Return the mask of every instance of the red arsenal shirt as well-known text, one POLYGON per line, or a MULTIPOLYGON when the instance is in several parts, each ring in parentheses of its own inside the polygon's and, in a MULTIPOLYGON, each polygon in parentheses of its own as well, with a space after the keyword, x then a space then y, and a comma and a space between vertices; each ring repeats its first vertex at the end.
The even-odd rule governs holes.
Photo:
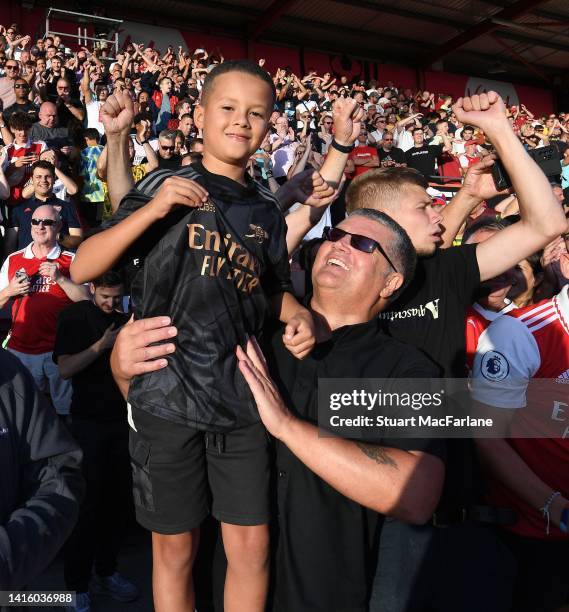
POLYGON ((13 253, 5 261, 0 271, 0 290, 4 289, 14 276, 17 270, 23 269, 31 279, 31 286, 29 294, 13 301, 12 310, 12 333, 8 347, 17 351, 30 354, 39 354, 53 351, 57 319, 60 312, 72 302, 60 286, 50 278, 39 274, 39 265, 45 261, 56 262, 62 274, 69 277, 69 268, 74 256, 72 252, 64 251, 57 245, 45 258, 34 257, 31 244, 24 249, 13 253))
MULTIPOLYGON (((511 426, 511 436, 507 441, 533 472, 554 491, 560 491, 565 498, 569 496, 569 285, 555 297, 511 312, 492 323, 480 337, 473 370, 473 396, 477 400, 500 409, 517 411, 511 426)), ((567 539, 556 526, 550 526, 550 536, 546 536, 544 516, 503 485, 496 481, 491 484, 490 500, 493 505, 516 509, 520 520, 511 529, 521 535, 537 538, 567 539)))

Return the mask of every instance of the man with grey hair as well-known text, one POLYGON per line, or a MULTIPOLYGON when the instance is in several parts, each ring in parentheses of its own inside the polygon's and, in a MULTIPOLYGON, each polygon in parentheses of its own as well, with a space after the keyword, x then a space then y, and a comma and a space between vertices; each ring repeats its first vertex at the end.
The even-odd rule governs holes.
POLYGON ((12 326, 8 336, 7 347, 30 371, 39 388, 50 395, 55 408, 60 415, 69 415, 71 396, 71 384, 60 377, 57 367, 52 359, 57 319, 60 312, 69 304, 89 298, 87 287, 71 282, 69 269, 75 254, 62 250, 57 243, 57 235, 61 228, 61 219, 57 210, 51 205, 37 207, 32 215, 31 224, 32 242, 24 249, 15 252, 8 256, 0 271, 0 309, 12 299, 12 326))
POLYGON ((158 159, 160 169, 177 170, 181 165, 181 156, 175 154, 175 131, 166 129, 161 131, 159 134, 158 159))
MULTIPOLYGON (((373 567, 371 560, 372 543, 384 515, 412 523, 426 522, 438 501, 444 478, 444 446, 430 439, 390 439, 356 440, 319 436, 317 392, 319 378, 435 378, 437 369, 417 350, 383 334, 378 316, 412 277, 416 256, 409 238, 401 227, 382 212, 360 209, 334 228, 327 228, 312 270, 313 294, 308 304, 322 326, 322 340, 308 357, 300 361, 289 357, 282 341, 282 327, 269 334, 265 347, 266 361, 254 339, 245 348, 236 348, 241 371, 250 386, 265 427, 276 440, 276 472, 278 476, 279 538, 276 562, 276 608, 284 610, 348 610, 358 612, 366 610, 373 567)), ((113 360, 115 378, 125 393, 131 376, 165 367, 163 357, 176 349, 171 340, 175 331, 160 318, 140 320, 126 326, 118 336, 113 360), (155 361, 138 362, 144 346, 147 358, 155 361), (147 346, 163 338, 168 343, 147 346)))

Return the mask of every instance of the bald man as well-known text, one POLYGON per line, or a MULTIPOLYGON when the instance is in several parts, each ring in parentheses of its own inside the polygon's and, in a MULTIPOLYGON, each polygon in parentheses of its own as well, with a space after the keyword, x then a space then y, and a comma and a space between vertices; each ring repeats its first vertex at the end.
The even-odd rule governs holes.
POLYGON ((58 121, 58 110, 56 105, 51 102, 45 102, 41 104, 39 112, 39 121, 33 124, 29 136, 32 141, 45 141, 49 149, 57 149, 65 154, 69 154, 66 150, 72 145, 67 128, 59 126, 58 121))
POLYGON ((0 271, 0 308, 12 301, 12 325, 7 347, 30 371, 39 389, 50 395, 54 406, 60 415, 69 415, 72 389, 69 382, 62 379, 52 357, 58 313, 72 303, 89 298, 88 289, 71 281, 68 271, 75 254, 64 250, 57 244, 57 235, 61 228, 61 219, 58 211, 51 204, 37 207, 32 216, 31 227, 32 242, 24 249, 15 252, 8 256, 0 271))

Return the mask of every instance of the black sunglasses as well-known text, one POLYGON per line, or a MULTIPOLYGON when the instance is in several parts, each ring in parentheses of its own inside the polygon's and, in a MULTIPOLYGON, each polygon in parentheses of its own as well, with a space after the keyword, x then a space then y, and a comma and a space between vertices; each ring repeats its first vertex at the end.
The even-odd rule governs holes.
POLYGON ((160 145, 160 147, 162 150, 169 151, 173 151, 175 150, 175 146, 166 146, 160 145))
POLYGON ((29 89, 29 85, 25 84, 15 84, 14 87, 16 89, 29 89))
POLYGON ((32 218, 31 220, 31 224, 35 226, 39 226, 40 224, 44 226, 49 227, 56 225, 56 221, 52 219, 42 219, 32 218))
POLYGON ((323 237, 326 241, 337 242, 341 240, 346 236, 350 236, 350 245, 354 248, 362 252, 370 254, 376 249, 384 256, 395 272, 398 271, 380 244, 376 241, 368 237, 362 235, 349 233, 339 228, 332 228, 328 226, 324 228, 323 237))

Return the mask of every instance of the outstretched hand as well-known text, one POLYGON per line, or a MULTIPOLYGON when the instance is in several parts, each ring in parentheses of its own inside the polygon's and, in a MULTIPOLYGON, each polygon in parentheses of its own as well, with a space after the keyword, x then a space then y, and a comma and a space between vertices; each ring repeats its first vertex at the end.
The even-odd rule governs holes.
POLYGON ((236 350, 239 368, 249 386, 255 400, 262 421, 268 432, 279 439, 292 417, 283 400, 275 384, 270 377, 264 356, 254 337, 247 341, 246 353, 239 345, 236 350))

